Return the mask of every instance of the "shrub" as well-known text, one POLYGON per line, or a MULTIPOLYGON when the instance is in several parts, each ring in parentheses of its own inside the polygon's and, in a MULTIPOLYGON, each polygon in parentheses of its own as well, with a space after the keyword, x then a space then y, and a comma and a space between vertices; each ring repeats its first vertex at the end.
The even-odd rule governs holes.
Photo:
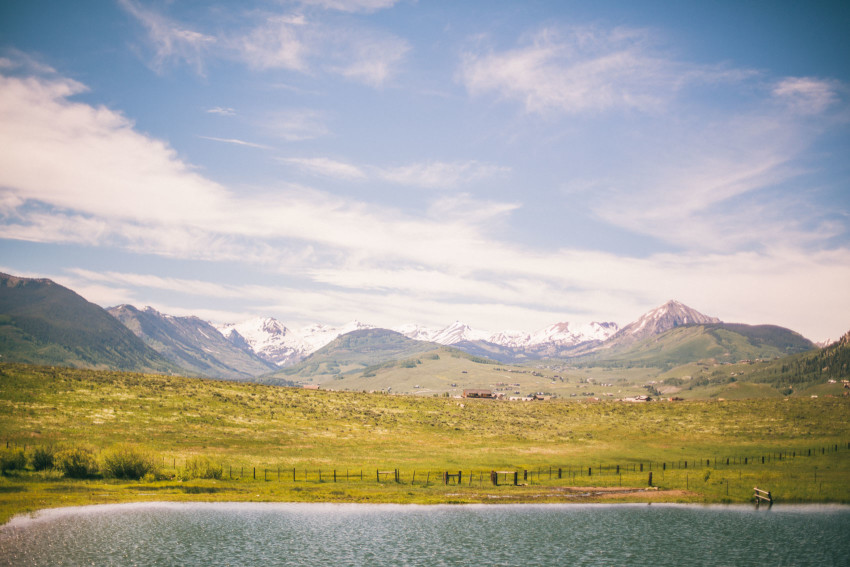
POLYGON ((78 447, 61 450, 55 454, 55 467, 61 471, 64 475, 70 478, 88 478, 94 476, 98 473, 98 465, 93 451, 86 447, 78 447))
POLYGON ((34 470, 39 471, 47 470, 53 468, 55 459, 56 451, 52 445, 35 447, 30 456, 30 462, 34 470))
POLYGON ((222 479, 223 471, 221 465, 216 465, 207 457, 196 456, 187 460, 185 464, 183 478, 188 479, 198 478, 203 479, 222 479))
POLYGON ((23 449, 6 449, 0 452, 0 473, 4 474, 9 471, 18 470, 23 470, 26 466, 26 458, 23 449))
POLYGON ((129 444, 120 444, 112 447, 103 457, 103 471, 106 476, 121 479, 139 480, 146 475, 155 473, 155 459, 151 452, 139 447, 129 444))

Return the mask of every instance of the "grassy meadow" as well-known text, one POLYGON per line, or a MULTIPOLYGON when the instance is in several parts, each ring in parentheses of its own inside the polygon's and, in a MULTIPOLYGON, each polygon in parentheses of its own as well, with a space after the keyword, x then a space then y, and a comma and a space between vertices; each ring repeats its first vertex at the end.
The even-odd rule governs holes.
POLYGON ((8 454, 22 450, 28 457, 39 447, 88 447, 100 462, 114 447, 128 444, 151 455, 157 473, 136 482, 101 476, 73 480, 52 469, 34 471, 32 464, 7 470, 0 478, 0 522, 17 513, 53 506, 145 500, 215 500, 389 502, 531 502, 607 500, 627 501, 750 502, 754 485, 771 491, 779 502, 850 502, 850 400, 841 397, 748 399, 634 404, 610 401, 591 402, 563 399, 540 402, 516 402, 308 390, 189 378, 5 364, 0 365, 0 441, 8 454), (192 478, 186 475, 187 466, 200 457, 217 465, 220 478, 192 478), (520 471, 520 486, 491 486, 489 471, 520 471), (443 471, 463 471, 462 485, 441 483, 443 471), (389 474, 377 478, 376 471, 400 471, 399 483, 389 474), (653 490, 647 490, 650 471, 653 475, 653 490))

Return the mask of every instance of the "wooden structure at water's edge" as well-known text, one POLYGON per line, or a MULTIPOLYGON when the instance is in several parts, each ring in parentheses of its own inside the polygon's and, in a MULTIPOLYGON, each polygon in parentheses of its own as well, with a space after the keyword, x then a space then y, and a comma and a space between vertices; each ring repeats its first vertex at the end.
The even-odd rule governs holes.
POLYGON ((762 490, 754 486, 754 498, 757 506, 764 502, 766 502, 771 507, 773 503, 771 492, 762 490))

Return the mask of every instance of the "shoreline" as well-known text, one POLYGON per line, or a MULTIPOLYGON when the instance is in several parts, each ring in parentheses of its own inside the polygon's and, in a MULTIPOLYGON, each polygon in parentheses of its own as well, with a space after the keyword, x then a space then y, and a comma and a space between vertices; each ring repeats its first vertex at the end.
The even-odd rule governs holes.
MULTIPOLYGON (((604 502, 594 501, 576 502, 454 503, 421 504, 417 503, 385 503, 268 501, 176 501, 162 500, 113 503, 104 503, 46 508, 15 515, 0 526, 0 534, 8 530, 23 529, 34 523, 48 521, 72 515, 157 509, 190 510, 194 508, 230 510, 263 510, 300 511, 307 509, 331 509, 335 511, 355 510, 365 510, 394 512, 403 509, 415 510, 464 508, 471 509, 513 508, 563 508, 567 509, 637 507, 653 506, 667 508, 689 508, 725 510, 756 511, 761 509, 753 504, 741 503, 689 503, 660 501, 656 502, 604 502)), ((850 511, 850 503, 779 503, 770 507, 762 506, 762 510, 774 512, 811 512, 850 511)))
MULTIPOLYGON (((570 506, 641 505, 727 507, 732 506, 755 507, 754 503, 748 500, 710 499, 698 492, 682 490, 641 487, 568 486, 554 487, 521 487, 498 491, 452 486, 435 494, 396 493, 389 490, 377 490, 367 494, 337 491, 322 495, 291 491, 261 494, 260 490, 240 491, 235 487, 210 487, 209 482, 206 486, 195 484, 185 486, 186 489, 214 489, 208 493, 198 492, 162 493, 162 488, 174 489, 173 484, 166 487, 134 486, 138 490, 150 489, 146 492, 73 492, 57 499, 22 499, 15 503, 6 500, 0 524, 0 530, 22 518, 33 518, 59 510, 130 506, 143 507, 147 506, 220 505, 236 506, 247 505, 386 506, 434 507, 445 506, 544 506, 557 505, 570 506)), ((849 507, 849 502, 808 502, 788 500, 775 503, 772 507, 849 507)), ((93 489, 105 489, 105 485, 95 485, 93 489)), ((111 485, 118 490, 123 485, 111 485)))

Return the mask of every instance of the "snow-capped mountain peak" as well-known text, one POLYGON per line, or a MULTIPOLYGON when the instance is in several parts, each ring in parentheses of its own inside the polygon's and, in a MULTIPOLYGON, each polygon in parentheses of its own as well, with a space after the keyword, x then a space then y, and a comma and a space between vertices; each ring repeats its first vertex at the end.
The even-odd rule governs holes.
POLYGON ((444 345, 456 344, 465 341, 470 341, 483 340, 487 338, 487 333, 473 330, 471 327, 459 321, 457 321, 441 330, 437 335, 432 338, 432 341, 444 345))
POLYGON ((243 340, 259 356, 278 365, 285 365, 297 362, 329 343, 339 336, 359 329, 370 329, 375 327, 355 320, 338 327, 321 324, 316 324, 296 330, 289 329, 276 319, 268 317, 259 317, 236 324, 221 325, 216 328, 230 341, 238 344, 243 340))
POLYGON ((636 321, 626 326, 620 331, 619 335, 628 335, 635 338, 640 339, 653 335, 662 333, 679 326, 688 325, 710 324, 721 323, 719 319, 705 315, 675 300, 671 300, 666 303, 646 313, 636 321))

